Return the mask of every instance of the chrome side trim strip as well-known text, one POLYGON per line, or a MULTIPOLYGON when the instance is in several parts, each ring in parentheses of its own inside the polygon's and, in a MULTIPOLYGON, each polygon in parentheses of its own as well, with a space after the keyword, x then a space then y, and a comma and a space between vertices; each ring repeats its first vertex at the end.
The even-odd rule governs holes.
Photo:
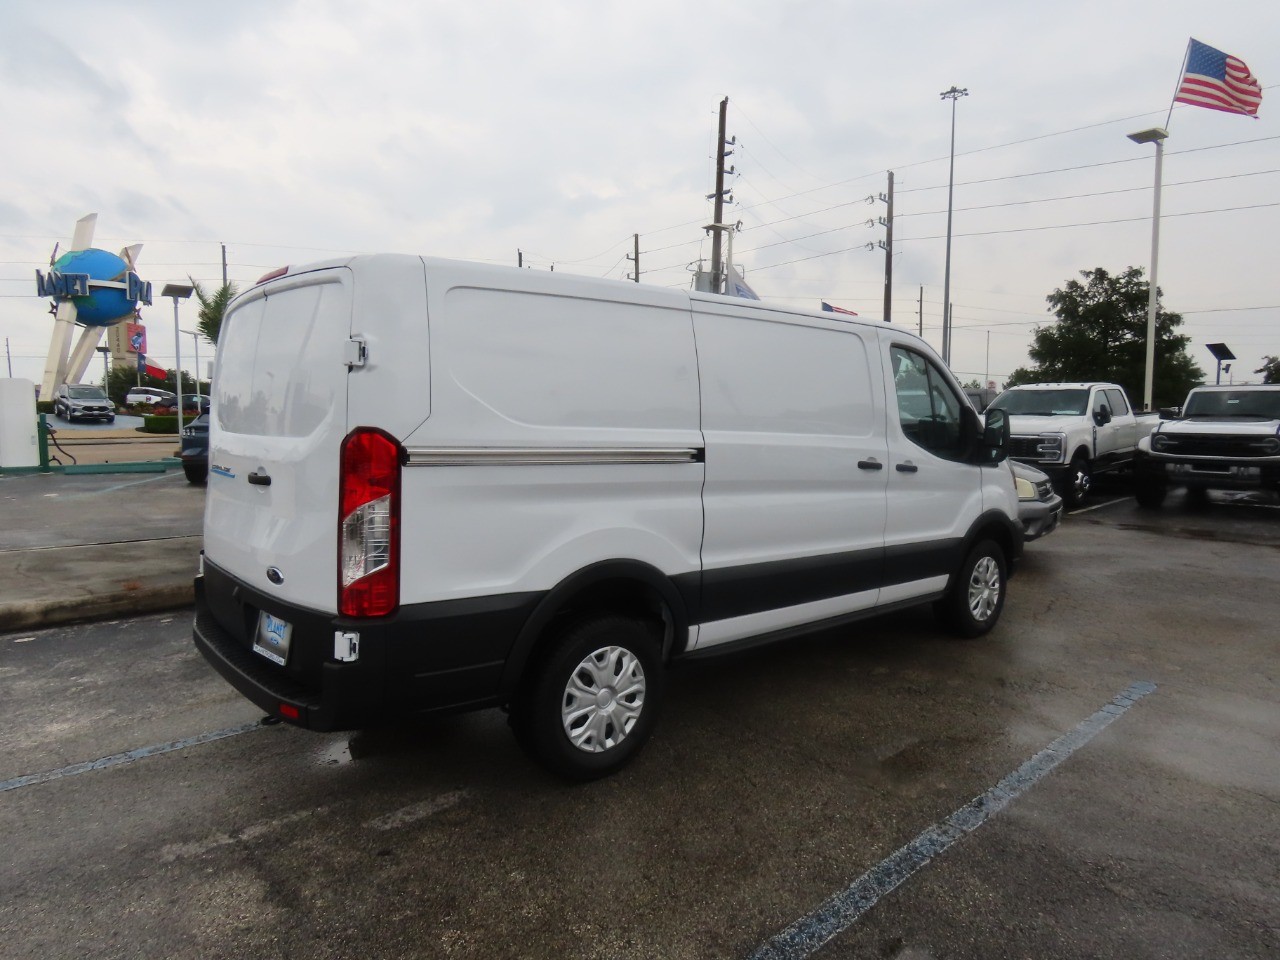
POLYGON ((578 448, 521 448, 499 447, 454 448, 436 447, 409 447, 407 466, 551 465, 614 464, 668 464, 702 462, 703 448, 614 448, 600 447, 578 448))

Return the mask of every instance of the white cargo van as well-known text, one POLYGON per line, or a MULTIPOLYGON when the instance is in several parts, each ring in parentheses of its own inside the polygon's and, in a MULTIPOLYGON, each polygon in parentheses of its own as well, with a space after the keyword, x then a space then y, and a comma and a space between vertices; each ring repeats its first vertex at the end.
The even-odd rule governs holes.
POLYGON ((209 480, 194 632, 197 647, 232 684, 271 715, 315 730, 344 729, 426 712, 506 706, 520 743, 567 777, 590 778, 616 770, 639 750, 655 725, 667 664, 828 627, 911 604, 932 602, 955 631, 975 637, 996 624, 1022 543, 1003 412, 979 419, 955 379, 921 340, 898 328, 707 294, 436 259, 381 254, 291 268, 244 292, 230 305, 222 328, 210 434, 209 480))

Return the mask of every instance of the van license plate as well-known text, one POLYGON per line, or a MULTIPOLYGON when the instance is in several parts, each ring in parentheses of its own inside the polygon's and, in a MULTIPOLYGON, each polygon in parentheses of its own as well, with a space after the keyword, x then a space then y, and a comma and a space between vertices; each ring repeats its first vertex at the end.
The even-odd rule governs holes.
POLYGON ((260 611, 253 650, 280 665, 285 665, 289 652, 292 628, 291 624, 264 611, 260 611))

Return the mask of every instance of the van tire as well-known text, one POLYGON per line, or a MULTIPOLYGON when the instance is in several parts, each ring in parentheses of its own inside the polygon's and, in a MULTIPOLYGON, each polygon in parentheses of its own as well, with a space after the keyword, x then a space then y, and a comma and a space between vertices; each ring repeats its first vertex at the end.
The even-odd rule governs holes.
POLYGON ((602 614, 572 620, 556 632, 510 707, 510 722, 519 745, 550 770, 571 780, 588 781, 612 774, 632 760, 651 735, 662 702, 663 672, 657 633, 644 621, 614 614, 602 614))
POLYGON ((957 573, 948 594, 934 605, 935 613, 946 627, 961 638, 973 638, 986 634, 995 626, 1001 615, 1007 590, 1007 565, 1003 549, 993 540, 982 540, 972 548, 957 573))

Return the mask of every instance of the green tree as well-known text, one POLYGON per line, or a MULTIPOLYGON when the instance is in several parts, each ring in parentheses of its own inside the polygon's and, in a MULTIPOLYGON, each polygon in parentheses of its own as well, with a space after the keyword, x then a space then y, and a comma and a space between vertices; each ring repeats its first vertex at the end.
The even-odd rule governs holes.
POLYGON ((200 306, 196 325, 199 332, 211 343, 217 343, 223 318, 228 304, 239 293, 235 282, 225 282, 212 291, 205 289, 195 278, 191 278, 193 289, 200 306))
POLYGON ((1264 374, 1263 383, 1270 384, 1280 383, 1280 357, 1268 355, 1264 357, 1264 366, 1252 372, 1264 374))
MULTIPOLYGON (((1144 399, 1149 286, 1141 268, 1133 267, 1114 277, 1101 267, 1080 272, 1084 282, 1072 280, 1046 298, 1057 318, 1057 323, 1036 329, 1029 355, 1035 366, 1015 370, 1008 379, 1008 385, 1039 382, 1106 381, 1120 383, 1136 406, 1144 399)), ((1158 306, 1156 320, 1155 365, 1153 377, 1153 401, 1157 406, 1180 402, 1191 387, 1203 382, 1204 374, 1186 352, 1191 338, 1175 333, 1183 318, 1158 306)))

